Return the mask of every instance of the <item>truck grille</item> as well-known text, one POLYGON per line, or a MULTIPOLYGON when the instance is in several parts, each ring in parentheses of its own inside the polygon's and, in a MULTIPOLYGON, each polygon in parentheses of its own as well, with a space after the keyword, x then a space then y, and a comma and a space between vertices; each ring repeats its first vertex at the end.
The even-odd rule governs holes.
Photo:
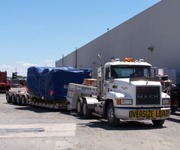
POLYGON ((136 90, 136 104, 139 105, 149 105, 160 104, 160 87, 149 87, 145 86, 143 87, 137 87, 136 90))

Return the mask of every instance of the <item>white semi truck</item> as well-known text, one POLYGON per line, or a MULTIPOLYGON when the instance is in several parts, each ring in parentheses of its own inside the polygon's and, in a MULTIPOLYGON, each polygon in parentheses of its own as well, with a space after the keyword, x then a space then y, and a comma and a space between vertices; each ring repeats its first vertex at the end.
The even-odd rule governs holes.
MULTIPOLYGON (((58 109, 64 108, 68 110, 76 110, 79 115, 89 119, 92 115, 96 115, 107 119, 110 126, 116 126, 120 123, 120 119, 125 120, 151 120, 155 126, 162 126, 167 118, 169 118, 170 114, 170 96, 167 94, 162 92, 162 87, 160 82, 158 78, 151 77, 151 65, 142 59, 134 61, 132 58, 126 58, 122 61, 116 59, 107 63, 103 66, 99 65, 96 79, 91 78, 89 79, 85 79, 82 84, 72 83, 68 83, 68 85, 64 85, 64 88, 67 88, 67 93, 65 101, 61 102, 57 101, 53 101, 39 97, 35 97, 29 93, 25 92, 18 92, 10 91, 6 93, 6 98, 8 103, 19 104, 26 104, 49 108, 58 109)), ((49 93, 54 94, 51 89, 49 93)))
POLYGON ((170 96, 167 94, 162 92, 161 84, 158 78, 151 78, 151 65, 142 59, 134 61, 132 58, 126 58, 122 61, 114 60, 105 64, 103 68, 101 65, 98 69, 98 75, 97 79, 86 79, 83 85, 70 83, 68 87, 67 100, 69 105, 67 109, 76 109, 78 114, 83 116, 86 118, 92 117, 90 116, 95 115, 102 117, 107 118, 109 126, 117 126, 121 119, 126 120, 151 120, 155 126, 162 126, 167 118, 170 116, 170 96))

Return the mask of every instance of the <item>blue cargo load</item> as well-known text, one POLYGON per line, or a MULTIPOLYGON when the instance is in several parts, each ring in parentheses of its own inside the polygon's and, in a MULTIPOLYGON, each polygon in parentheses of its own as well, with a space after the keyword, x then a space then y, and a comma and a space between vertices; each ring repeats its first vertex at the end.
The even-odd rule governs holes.
POLYGON ((90 78, 91 77, 90 75, 92 71, 91 69, 78 69, 70 67, 36 67, 32 66, 34 67, 29 67, 27 73, 27 82, 28 92, 32 95, 38 97, 43 97, 47 100, 63 100, 66 98, 67 94, 67 85, 70 83, 75 83, 82 84, 84 79, 86 78, 90 78))

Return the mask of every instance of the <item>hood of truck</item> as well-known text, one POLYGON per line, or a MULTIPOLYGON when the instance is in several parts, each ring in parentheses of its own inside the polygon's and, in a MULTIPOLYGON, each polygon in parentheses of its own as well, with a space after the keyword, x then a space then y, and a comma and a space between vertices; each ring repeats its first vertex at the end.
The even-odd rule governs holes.
POLYGON ((121 98, 132 100, 132 104, 131 106, 141 107, 148 106, 146 107, 153 106, 160 106, 162 105, 161 98, 169 98, 169 96, 168 95, 161 92, 161 85, 159 80, 152 78, 132 78, 134 79, 128 78, 119 79, 115 79, 111 82, 109 87, 109 91, 107 95, 108 98, 114 97, 114 99, 121 98))
POLYGON ((123 85, 132 86, 130 85, 134 86, 132 85, 137 86, 145 86, 145 85, 149 86, 153 85, 154 86, 160 86, 161 84, 159 80, 155 78, 124 78, 122 79, 114 79, 113 83, 116 85, 123 85))
POLYGON ((134 79, 130 78, 123 78, 119 79, 115 79, 111 82, 109 87, 111 92, 110 93, 112 92, 119 93, 123 94, 125 97, 134 97, 135 99, 136 95, 136 91, 137 87, 140 88, 144 89, 145 88, 149 88, 147 89, 154 87, 159 88, 157 87, 161 87, 160 81, 157 80, 152 78, 132 78, 134 79))

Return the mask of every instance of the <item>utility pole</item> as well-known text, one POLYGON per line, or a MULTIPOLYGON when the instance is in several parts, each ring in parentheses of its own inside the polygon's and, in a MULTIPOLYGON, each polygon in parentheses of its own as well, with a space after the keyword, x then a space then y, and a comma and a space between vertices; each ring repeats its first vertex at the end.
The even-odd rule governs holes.
POLYGON ((78 60, 77 62, 78 56, 76 55, 78 55, 77 51, 77 47, 76 46, 75 53, 75 68, 79 67, 78 66, 78 60))

